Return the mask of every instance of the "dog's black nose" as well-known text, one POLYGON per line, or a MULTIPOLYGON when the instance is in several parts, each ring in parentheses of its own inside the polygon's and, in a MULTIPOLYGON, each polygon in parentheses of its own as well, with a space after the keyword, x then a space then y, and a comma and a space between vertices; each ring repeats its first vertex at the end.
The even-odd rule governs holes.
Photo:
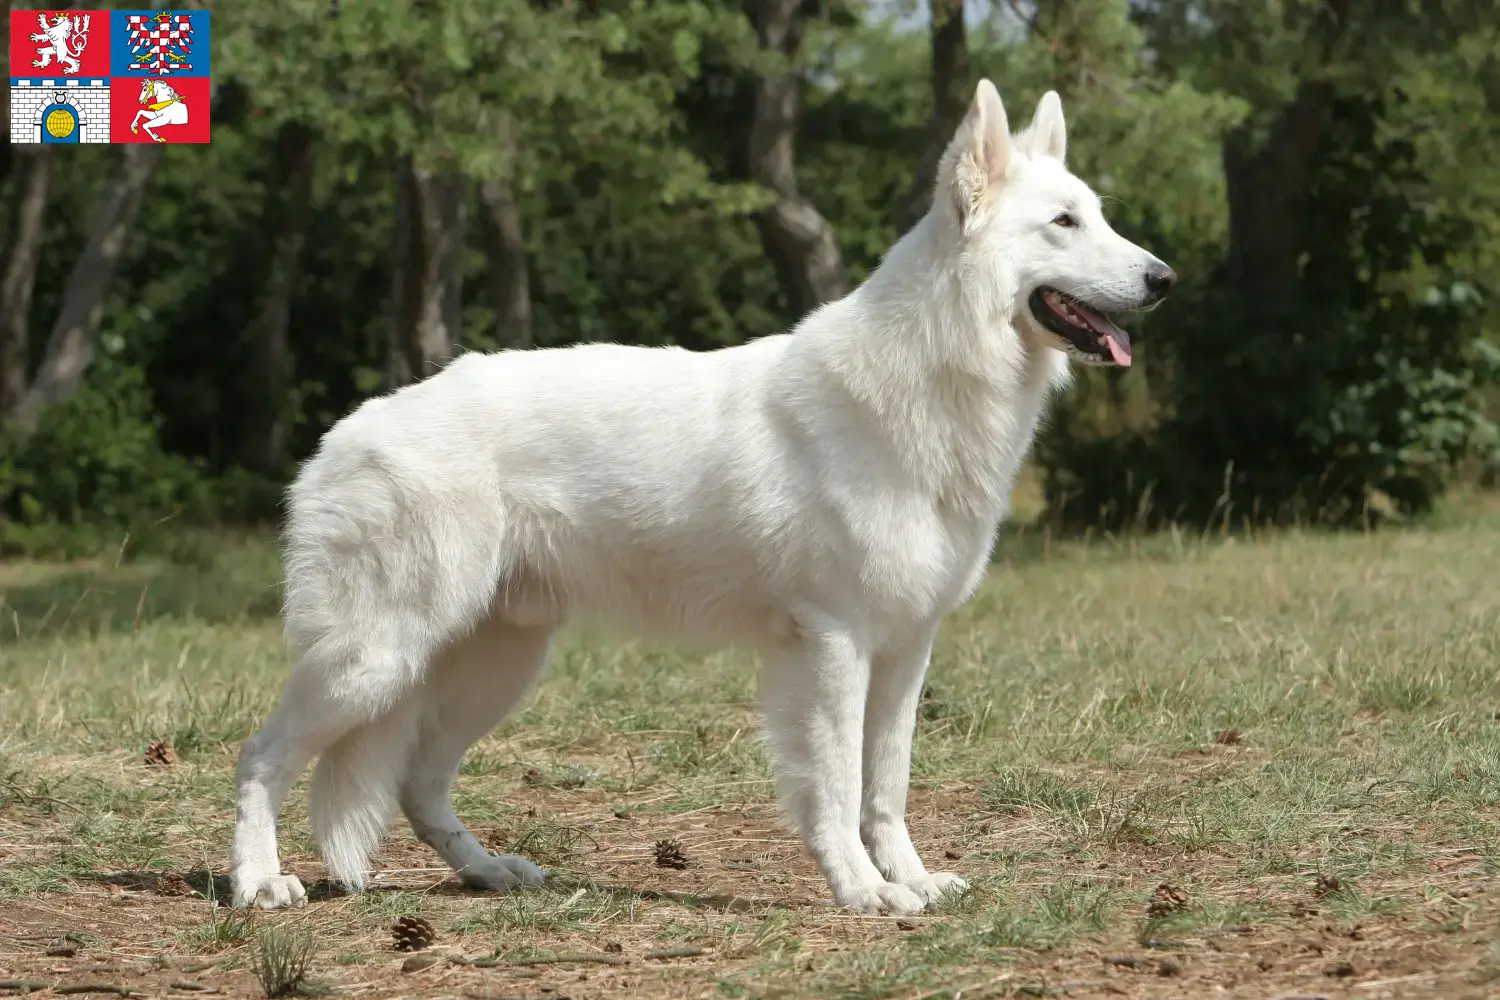
POLYGON ((1152 301, 1158 301, 1165 297, 1177 281, 1177 276, 1174 270, 1160 261, 1153 261, 1147 268, 1144 280, 1149 295, 1152 301))

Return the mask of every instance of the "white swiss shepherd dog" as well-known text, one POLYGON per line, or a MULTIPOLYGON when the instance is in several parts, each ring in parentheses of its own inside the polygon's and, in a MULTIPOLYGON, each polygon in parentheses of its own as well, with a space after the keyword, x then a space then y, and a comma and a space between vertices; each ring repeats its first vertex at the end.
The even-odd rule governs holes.
POLYGON ((648 633, 748 647, 760 654, 767 740, 782 800, 838 905, 863 913, 909 914, 967 884, 956 874, 927 870, 904 825, 915 714, 937 627, 975 591, 1048 396, 1068 381, 1068 361, 1129 365, 1130 339, 1104 313, 1152 307, 1176 280, 1168 266, 1110 229, 1095 194, 1064 167, 1065 123, 1057 94, 1045 94, 1029 127, 1013 137, 996 87, 984 80, 942 160, 932 210, 896 244, 861 288, 805 317, 791 333, 707 353, 607 345, 461 356, 436 376, 363 404, 328 432, 290 490, 285 539, 285 628, 294 666, 280 705, 240 754, 232 868, 234 905, 273 908, 304 904, 304 886, 280 869, 275 824, 288 787, 315 756, 309 818, 330 875, 352 890, 364 886, 369 858, 397 810, 469 887, 501 891, 542 882, 544 874, 526 858, 490 855, 451 809, 451 785, 463 755, 525 697, 542 668, 552 636, 569 616, 593 616, 648 633))

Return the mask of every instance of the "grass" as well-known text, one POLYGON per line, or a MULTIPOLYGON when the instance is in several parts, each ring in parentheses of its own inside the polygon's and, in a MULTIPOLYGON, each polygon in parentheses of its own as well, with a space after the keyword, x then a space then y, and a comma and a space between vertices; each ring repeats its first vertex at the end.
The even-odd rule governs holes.
POLYGON ((0 978, 64 984, 103 979, 160 994, 184 980, 256 997, 294 978, 352 995, 939 998, 1025 995, 1482 996, 1500 977, 1500 521, 1471 518, 1381 534, 1105 539, 1083 544, 1010 534, 981 593, 943 628, 922 710, 913 771, 912 833, 929 864, 963 872, 975 889, 910 920, 851 917, 826 906, 826 888, 780 819, 757 729, 754 662, 743 654, 690 652, 581 630, 562 639, 538 695, 468 757, 458 781, 458 808, 492 850, 530 854, 555 874, 547 889, 510 896, 468 894, 400 827, 379 855, 375 890, 354 898, 331 891, 306 835, 305 782, 294 788, 282 825, 286 864, 311 886, 314 903, 294 913, 235 915, 223 909, 236 747, 269 711, 285 672, 277 626, 275 552, 254 542, 229 545, 199 565, 17 564, 0 569, 0 978), (401 914, 421 914, 437 926, 443 960, 404 974, 388 928, 401 914), (691 862, 682 872, 654 866, 652 844, 679 840, 691 862), (148 765, 143 752, 158 738, 175 745, 176 764, 148 765), (73 959, 44 953, 69 932, 88 942, 73 959), (294 975, 268 975, 266 955, 298 958, 294 975), (1181 903, 1163 909, 1154 894, 1164 882, 1179 889, 1181 903))
POLYGON ((309 981, 308 976, 317 951, 317 943, 309 931, 300 927, 282 927, 272 925, 261 928, 256 939, 253 955, 253 970, 263 993, 268 999, 317 992, 308 990, 309 981))

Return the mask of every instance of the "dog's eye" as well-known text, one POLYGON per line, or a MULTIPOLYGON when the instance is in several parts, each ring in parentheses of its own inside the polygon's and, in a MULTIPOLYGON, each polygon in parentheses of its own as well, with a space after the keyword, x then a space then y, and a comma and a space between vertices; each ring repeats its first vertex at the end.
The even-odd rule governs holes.
POLYGON ((1072 215, 1066 212, 1058 215, 1052 220, 1052 224, 1065 228, 1074 228, 1078 224, 1072 215))

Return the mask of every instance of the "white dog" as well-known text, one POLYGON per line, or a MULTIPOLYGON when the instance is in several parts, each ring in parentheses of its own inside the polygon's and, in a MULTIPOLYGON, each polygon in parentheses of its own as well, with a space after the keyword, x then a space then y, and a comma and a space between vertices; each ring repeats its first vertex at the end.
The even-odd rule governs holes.
POLYGON ((463 754, 523 698, 542 668, 551 636, 569 615, 599 616, 646 631, 746 645, 761 654, 767 734, 782 798, 839 905, 861 912, 914 913, 964 880, 924 868, 904 823, 915 713, 937 625, 975 590, 1048 395, 1067 381, 1067 359, 1128 365, 1129 338, 1102 313, 1154 305, 1176 278, 1166 265, 1111 230, 1092 191, 1064 168, 1065 126, 1058 96, 1043 96, 1030 127, 1013 138, 998 92, 984 80, 942 163, 934 206, 856 292, 807 316, 792 333, 708 353, 602 345, 460 357, 435 377, 365 403, 329 431, 291 490, 285 540, 285 626, 295 665, 279 708, 240 753, 233 903, 275 908, 306 901, 298 878, 280 873, 275 823, 289 784, 316 755, 310 819, 330 874, 352 889, 363 887, 368 859, 399 806, 417 834, 474 888, 508 889, 543 880, 529 860, 489 855, 451 809, 450 787, 463 754))

